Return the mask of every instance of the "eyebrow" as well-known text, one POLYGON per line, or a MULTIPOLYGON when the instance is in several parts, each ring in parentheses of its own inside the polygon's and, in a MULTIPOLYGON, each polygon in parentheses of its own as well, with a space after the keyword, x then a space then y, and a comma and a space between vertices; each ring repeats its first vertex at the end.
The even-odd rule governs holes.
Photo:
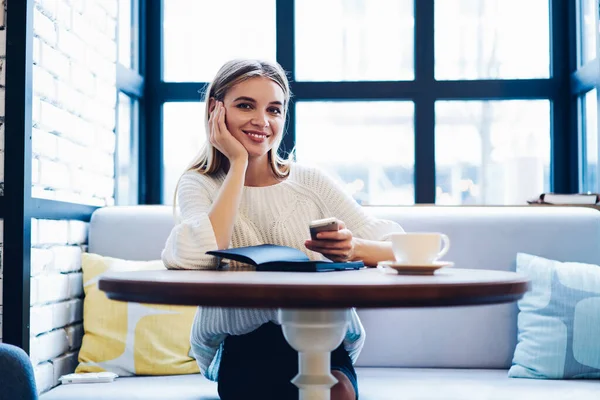
MULTIPOLYGON (((244 96, 240 96, 234 100, 234 102, 241 101, 246 101, 254 103, 256 103, 256 100, 250 97, 244 96)), ((273 101, 268 104, 273 104, 282 106, 283 105, 282 102, 278 101, 273 101)))

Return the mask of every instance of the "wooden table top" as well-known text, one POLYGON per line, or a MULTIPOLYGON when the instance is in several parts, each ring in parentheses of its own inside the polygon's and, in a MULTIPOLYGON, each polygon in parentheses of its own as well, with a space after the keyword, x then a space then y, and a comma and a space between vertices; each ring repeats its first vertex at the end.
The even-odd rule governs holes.
POLYGON ((432 276, 385 274, 374 268, 349 271, 312 273, 237 271, 183 271, 175 270, 124 272, 109 272, 99 279, 99 289, 105 292, 109 298, 116 300, 160 304, 271 308, 336 308, 431 307, 504 303, 519 300, 529 288, 529 283, 525 276, 512 272, 485 270, 446 268, 439 270, 432 276))

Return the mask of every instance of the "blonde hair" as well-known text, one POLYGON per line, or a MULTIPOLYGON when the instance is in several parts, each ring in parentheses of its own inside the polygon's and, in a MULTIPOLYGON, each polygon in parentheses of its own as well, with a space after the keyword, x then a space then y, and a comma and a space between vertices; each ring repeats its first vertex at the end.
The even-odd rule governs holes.
MULTIPOLYGON (((280 86, 284 95, 283 114, 286 119, 291 95, 289 84, 285 71, 278 63, 261 60, 247 59, 235 59, 227 62, 220 68, 212 82, 208 86, 204 94, 205 107, 204 120, 207 139, 197 154, 182 175, 190 171, 195 171, 202 174, 214 175, 223 169, 226 157, 209 142, 210 130, 208 123, 210 112, 210 100, 223 101, 226 94, 232 87, 251 78, 262 77, 270 79, 280 86)), ((277 140, 268 154, 269 164, 274 175, 280 179, 287 177, 290 171, 290 166, 293 160, 293 149, 286 159, 282 158, 278 153, 285 131, 277 140)), ((177 192, 181 175, 175 188, 173 206, 175 214, 176 210, 177 192)))

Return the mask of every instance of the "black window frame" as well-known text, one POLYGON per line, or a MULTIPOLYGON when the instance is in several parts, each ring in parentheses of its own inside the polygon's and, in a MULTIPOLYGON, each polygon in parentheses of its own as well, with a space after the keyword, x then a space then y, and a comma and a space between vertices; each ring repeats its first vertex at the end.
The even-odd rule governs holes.
MULTIPOLYGON (((551 105, 551 191, 574 194, 578 187, 578 151, 577 138, 570 134, 576 126, 576 104, 570 96, 570 74, 575 54, 570 50, 575 42, 575 3, 558 0, 549 0, 550 24, 551 73, 549 79, 436 80, 434 74, 434 0, 414 0, 415 36, 414 81, 309 82, 295 81, 295 64, 294 41, 295 32, 294 1, 276 0, 276 59, 289 74, 294 97, 290 106, 287 132, 281 148, 293 149, 295 140, 295 102, 323 100, 359 101, 364 100, 409 100, 415 103, 415 164, 414 183, 416 204, 435 204, 436 171, 435 166, 435 101, 440 100, 549 100, 551 105)), ((149 170, 149 203, 162 204, 162 103, 199 101, 198 91, 206 86, 208 82, 166 82, 162 80, 162 57, 163 41, 162 24, 163 8, 162 1, 148 2, 147 21, 152 30, 147 31, 147 40, 157 45, 147 48, 150 73, 146 77, 146 100, 153 113, 146 119, 148 140, 153 143, 151 158, 155 161, 149 170)))

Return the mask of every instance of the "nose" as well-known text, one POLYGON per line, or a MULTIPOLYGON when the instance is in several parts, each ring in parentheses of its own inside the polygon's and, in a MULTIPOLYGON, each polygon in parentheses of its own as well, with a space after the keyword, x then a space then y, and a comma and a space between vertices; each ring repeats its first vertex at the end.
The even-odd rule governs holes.
POLYGON ((252 125, 263 128, 268 127, 269 123, 269 121, 268 117, 266 113, 261 111, 256 111, 252 117, 251 122, 252 125))

